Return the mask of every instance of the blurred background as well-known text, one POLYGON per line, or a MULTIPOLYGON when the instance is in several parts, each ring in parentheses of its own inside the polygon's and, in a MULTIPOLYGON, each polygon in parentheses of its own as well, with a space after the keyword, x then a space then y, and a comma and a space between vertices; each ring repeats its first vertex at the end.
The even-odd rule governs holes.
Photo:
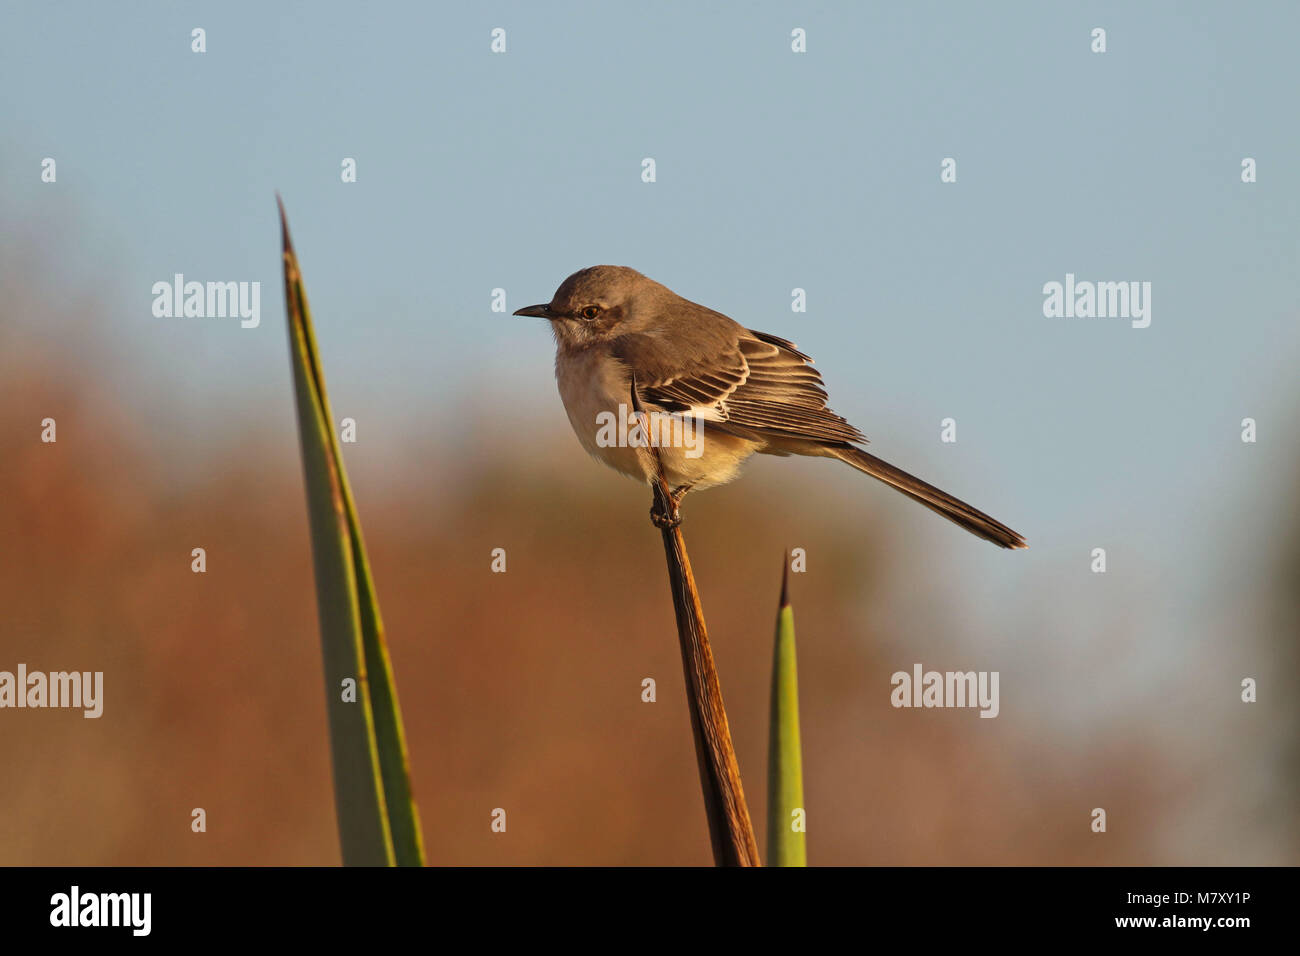
POLYGON ((1300 612, 1297 268, 1300 133, 1290 121, 1300 7, 1193 4, 866 8, 844 4, 490 4, 450 11, 413 4, 136 4, 124 9, 18 2, 0 14, 0 669, 104 671, 104 716, 57 710, 0 710, 0 864, 332 864, 338 862, 311 562, 284 326, 274 191, 284 195, 309 294, 335 416, 356 419, 358 442, 344 446, 388 631, 430 862, 437 864, 706 864, 711 862, 660 538, 647 519, 648 491, 588 460, 570 431, 553 384, 553 345, 544 323, 491 312, 493 289, 505 289, 508 311, 547 299, 566 274, 598 262, 630 265, 751 327, 791 338, 817 359, 837 409, 872 438, 872 451, 986 510, 1029 538, 1029 552, 1003 553, 833 461, 761 459, 737 483, 688 498, 685 524, 754 821, 764 820, 768 681, 782 552, 806 548, 807 573, 792 576, 812 864, 1294 864, 1300 861, 1300 718, 1294 692, 1300 612), (912 668, 1000 671, 1001 714, 890 708, 890 674, 912 668), (1066 276, 1152 282, 1152 322, 1043 318, 1041 287, 1066 276), (262 282, 261 321, 153 317, 153 283, 187 280, 262 282), (1241 183, 1242 158, 1257 159, 1259 182, 1241 183), (943 158, 957 159, 957 183, 939 183, 943 158), (1090 52, 1092 28, 1107 29, 1107 53, 1090 52), (1092 808, 1107 809, 1107 833, 1090 832, 1092 808), (1259 681, 1258 703, 1240 702, 1245 677, 1259 681), (1244 417, 1258 420, 1258 443, 1240 441, 1244 417), (192 548, 207 549, 207 573, 191 573, 192 548), (190 832, 192 808, 207 810, 207 833, 190 832), (793 28, 807 30, 807 53, 790 52, 793 28), (495 807, 507 809, 507 833, 489 831, 495 807), (640 701, 643 678, 657 680, 658 702, 640 701), (57 420, 57 443, 40 442, 45 417, 57 420), (1107 549, 1107 573, 1090 571, 1095 547, 1107 549), (791 312, 793 288, 806 289, 808 312, 791 312), (957 443, 939 441, 946 417, 957 420, 957 443), (340 182, 343 159, 356 159, 357 182, 340 182))

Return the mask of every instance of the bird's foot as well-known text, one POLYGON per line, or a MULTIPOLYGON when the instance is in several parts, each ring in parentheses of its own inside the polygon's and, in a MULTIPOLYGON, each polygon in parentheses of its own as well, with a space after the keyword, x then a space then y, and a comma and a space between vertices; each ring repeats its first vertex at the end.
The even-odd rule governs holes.
POLYGON ((658 528, 662 530, 669 530, 679 526, 682 520, 679 514, 674 507, 673 513, 667 514, 661 511, 657 503, 650 508, 650 518, 652 523, 658 528))

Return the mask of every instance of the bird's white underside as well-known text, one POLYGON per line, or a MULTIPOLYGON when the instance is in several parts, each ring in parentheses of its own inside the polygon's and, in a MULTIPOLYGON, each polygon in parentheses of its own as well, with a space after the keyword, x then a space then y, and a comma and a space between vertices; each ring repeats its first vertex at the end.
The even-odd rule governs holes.
MULTIPOLYGON (((582 445, 596 459, 622 473, 641 480, 651 480, 654 475, 655 461, 648 449, 634 447, 601 445, 597 440, 602 412, 614 415, 631 407, 630 379, 624 367, 593 349, 573 353, 561 351, 556 360, 557 384, 570 424, 582 445)), ((745 459, 760 449, 758 443, 714 430, 701 430, 699 456, 692 456, 685 447, 663 444, 658 448, 671 487, 690 486, 700 489, 724 483, 735 477, 745 459)), ((680 415, 704 421, 727 421, 725 404, 696 406, 680 415)))

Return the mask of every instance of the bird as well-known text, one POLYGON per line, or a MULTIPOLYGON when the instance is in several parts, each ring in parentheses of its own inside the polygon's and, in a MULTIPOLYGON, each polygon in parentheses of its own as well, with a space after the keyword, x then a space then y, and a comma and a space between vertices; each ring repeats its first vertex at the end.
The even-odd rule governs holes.
POLYGON ((513 315, 547 319, 556 341, 556 381, 568 419, 582 446, 600 461, 622 473, 653 484, 661 471, 670 488, 673 519, 685 494, 730 482, 752 454, 835 458, 884 483, 984 540, 1011 550, 1029 547, 1022 535, 970 505, 858 447, 868 442, 862 432, 828 407, 828 392, 810 357, 785 338, 747 328, 726 315, 686 299, 632 268, 598 264, 573 273, 560 284, 549 302, 518 309, 513 315), (613 421, 648 421, 678 425, 680 441, 654 441, 669 433, 645 427, 638 442, 609 427, 613 421))

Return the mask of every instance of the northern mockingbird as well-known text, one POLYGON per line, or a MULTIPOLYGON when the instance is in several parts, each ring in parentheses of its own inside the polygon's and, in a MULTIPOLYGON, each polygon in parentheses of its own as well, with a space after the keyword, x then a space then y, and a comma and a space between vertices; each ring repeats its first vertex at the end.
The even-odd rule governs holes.
POLYGON ((980 537, 1006 548, 1028 547, 1021 535, 962 501, 856 447, 868 441, 861 432, 826 406, 827 394, 810 358, 782 337, 746 329, 727 316, 687 300, 631 268, 602 265, 579 270, 562 282, 549 303, 522 308, 513 314, 549 319, 557 343, 556 376, 566 412, 579 441, 593 456, 622 473, 650 482, 657 478, 656 464, 647 450, 645 431, 654 437, 675 504, 691 489, 704 489, 733 479, 744 461, 753 453, 837 458, 883 482, 980 537), (642 430, 639 445, 636 431, 628 432, 629 409, 638 405, 661 426, 642 430), (682 441, 661 440, 670 432, 682 441))

